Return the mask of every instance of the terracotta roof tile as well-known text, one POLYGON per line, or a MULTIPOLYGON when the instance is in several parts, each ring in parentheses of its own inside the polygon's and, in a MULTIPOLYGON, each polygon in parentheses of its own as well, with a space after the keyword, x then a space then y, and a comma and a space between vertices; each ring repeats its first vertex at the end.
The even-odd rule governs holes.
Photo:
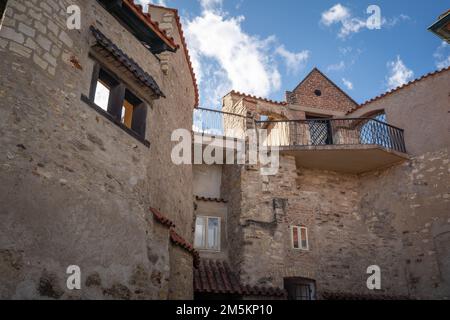
POLYGON ((155 219, 156 220, 163 225, 169 228, 173 228, 175 227, 175 223, 169 219, 164 216, 160 211, 154 208, 150 208, 151 213, 152 211, 153 216, 155 219))
POLYGON ((174 13, 178 29, 180 34, 186 59, 189 66, 192 79, 194 85, 195 99, 195 103, 194 107, 198 107, 199 103, 199 91, 196 76, 193 67, 187 44, 186 41, 183 30, 180 17, 177 9, 171 8, 150 4, 149 3, 149 7, 153 7, 162 9, 170 11, 174 13))
POLYGON ((231 294, 239 295, 252 296, 286 297, 286 293, 285 290, 271 287, 245 286, 240 284, 239 279, 231 270, 227 262, 221 261, 202 259, 198 267, 194 271, 194 290, 199 293, 231 294))
POLYGON ((256 96, 243 93, 234 90, 229 93, 230 94, 232 94, 240 96, 246 98, 261 101, 273 104, 280 105, 284 106, 287 105, 287 102, 283 102, 277 101, 272 100, 261 97, 258 97, 256 96))
POLYGON ((179 45, 176 44, 174 38, 167 35, 166 31, 159 28, 159 23, 151 19, 151 15, 148 13, 144 13, 142 5, 138 4, 133 0, 123 0, 124 4, 126 5, 135 13, 165 42, 171 49, 175 50, 179 48, 179 45))
POLYGON ((200 262, 200 257, 198 252, 192 245, 176 232, 173 226, 170 230, 170 238, 172 242, 173 243, 178 246, 185 250, 193 256, 194 260, 194 267, 198 267, 200 262))
POLYGON ((152 212, 154 219, 164 226, 169 228, 170 239, 172 243, 180 247, 192 255, 194 260, 194 267, 198 267, 200 262, 200 257, 198 251, 194 248, 192 244, 191 244, 175 231, 175 223, 166 217, 158 210, 154 208, 150 208, 151 213, 152 212))
POLYGON ((389 95, 397 92, 402 89, 409 87, 411 85, 438 74, 450 70, 450 65, 449 67, 438 70, 435 71, 422 76, 422 77, 413 80, 403 85, 393 89, 380 95, 373 98, 359 105, 359 106, 352 110, 346 114, 350 114, 358 110, 371 103, 381 99, 389 95))

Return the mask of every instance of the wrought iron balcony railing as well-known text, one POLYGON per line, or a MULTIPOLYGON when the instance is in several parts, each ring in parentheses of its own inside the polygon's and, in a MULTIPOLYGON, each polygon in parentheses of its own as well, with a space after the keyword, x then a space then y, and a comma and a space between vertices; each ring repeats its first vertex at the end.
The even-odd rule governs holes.
POLYGON ((246 122, 249 118, 243 115, 203 108, 197 108, 194 110, 193 127, 193 132, 201 134, 231 138, 243 139, 245 136, 246 122))
MULTIPOLYGON (((399 152, 406 153, 406 149, 404 141, 404 130, 393 126, 375 118, 342 118, 336 119, 289 120, 271 121, 255 121, 257 130, 266 129, 267 138, 262 143, 268 146, 288 147, 293 146, 315 146, 338 145, 376 145, 399 152)), ((194 112, 193 131, 200 134, 230 138, 244 139, 250 123, 253 129, 253 119, 243 115, 198 107, 194 112)))
POLYGON ((377 145, 400 152, 406 153, 404 138, 404 130, 393 126, 379 120, 372 118, 345 118, 343 119, 325 119, 303 120, 267 121, 256 121, 257 128, 267 130, 267 139, 263 143, 268 146, 277 146, 281 147, 298 146, 315 146, 338 145, 377 145))

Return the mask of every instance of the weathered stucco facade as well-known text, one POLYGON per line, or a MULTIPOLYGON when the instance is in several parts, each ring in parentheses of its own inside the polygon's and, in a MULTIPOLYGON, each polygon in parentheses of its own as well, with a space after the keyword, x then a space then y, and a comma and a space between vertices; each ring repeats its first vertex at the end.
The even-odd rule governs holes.
MULTIPOLYGON (((149 208, 157 208, 177 223, 177 232, 187 239, 191 238, 193 208, 192 193, 192 168, 188 166, 174 166, 170 157, 173 144, 170 140, 172 131, 179 128, 191 129, 196 94, 189 63, 173 11, 152 7, 153 19, 166 19, 160 26, 170 29, 175 43, 181 46, 176 53, 166 52, 155 56, 97 1, 32 1, 8 0, 0 36, 1 114, 0 127, 1 162, 0 169, 0 298, 30 298, 143 299, 192 298, 192 256, 170 242, 169 229, 154 221, 149 208), (94 40, 89 26, 97 28, 155 79, 166 97, 155 100, 145 99, 148 105, 145 138, 151 143, 149 148, 79 99, 84 95, 88 96, 94 64, 90 54, 94 40), (75 264, 81 268, 82 290, 69 291, 66 286, 66 268, 75 264), (81 30, 67 30, 67 6, 77 4, 82 12, 81 30)), ((141 88, 130 82, 131 89, 140 94, 141 88)))

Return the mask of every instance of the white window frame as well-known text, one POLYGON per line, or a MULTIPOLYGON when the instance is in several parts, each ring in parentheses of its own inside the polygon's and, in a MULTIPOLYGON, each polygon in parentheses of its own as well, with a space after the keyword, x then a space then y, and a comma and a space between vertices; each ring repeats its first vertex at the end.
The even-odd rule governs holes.
POLYGON ((291 234, 291 243, 292 249, 297 250, 305 251, 309 251, 309 241, 308 228, 304 226, 291 226, 290 230, 291 234), (306 235, 306 248, 304 247, 302 247, 302 239, 301 241, 302 230, 304 230, 306 235), (294 238, 294 229, 297 229, 298 235, 298 248, 295 247, 294 238))
POLYGON ((202 218, 206 219, 205 228, 204 233, 205 231, 205 245, 203 246, 195 246, 196 249, 204 251, 217 252, 221 252, 221 231, 222 233, 221 226, 221 217, 211 216, 198 215, 196 218, 195 222, 194 239, 194 245, 195 243, 195 234, 197 226, 197 220, 198 218, 202 218), (215 249, 207 248, 208 238, 208 233, 209 219, 217 219, 218 221, 218 240, 217 249, 215 249))

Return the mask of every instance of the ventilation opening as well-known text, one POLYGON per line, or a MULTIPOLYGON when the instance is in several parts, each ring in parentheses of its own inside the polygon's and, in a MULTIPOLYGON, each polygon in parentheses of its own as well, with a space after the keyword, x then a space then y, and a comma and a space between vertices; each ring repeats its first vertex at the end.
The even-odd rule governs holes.
POLYGON ((319 91, 318 89, 314 91, 314 94, 319 97, 323 94, 322 93, 320 89, 319 91))

